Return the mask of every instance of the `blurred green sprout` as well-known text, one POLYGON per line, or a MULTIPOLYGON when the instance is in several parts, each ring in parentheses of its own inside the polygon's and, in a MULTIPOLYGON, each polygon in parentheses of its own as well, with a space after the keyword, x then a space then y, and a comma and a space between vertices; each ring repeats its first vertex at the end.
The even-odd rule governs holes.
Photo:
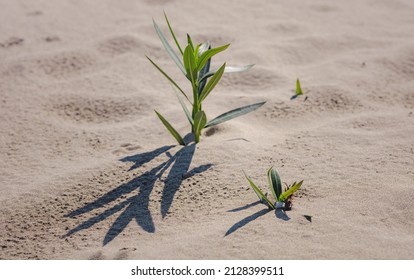
MULTIPOLYGON (((296 98, 301 95, 305 95, 304 94, 301 87, 300 80, 298 79, 297 78, 296 83, 295 95, 292 96, 291 99, 292 100, 296 98)), ((304 100, 305 101, 306 101, 308 97, 306 96, 304 100)))

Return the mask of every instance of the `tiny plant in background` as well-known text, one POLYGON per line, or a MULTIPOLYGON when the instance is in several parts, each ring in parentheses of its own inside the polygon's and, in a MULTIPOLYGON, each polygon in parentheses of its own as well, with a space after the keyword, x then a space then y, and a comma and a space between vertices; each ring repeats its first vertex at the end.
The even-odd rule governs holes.
MULTIPOLYGON (((175 81, 152 60, 148 56, 147 58, 173 86, 177 91, 177 97, 190 124, 196 143, 200 141, 200 135, 203 129, 214 126, 237 117, 248 113, 261 107, 266 102, 261 102, 238 108, 224 113, 213 119, 208 121, 206 114, 203 109, 203 102, 219 82, 225 72, 241 72, 249 70, 254 65, 248 65, 240 67, 235 67, 227 66, 225 62, 218 69, 214 70, 210 69, 212 57, 228 48, 229 44, 213 48, 209 41, 199 44, 194 44, 190 35, 187 34, 187 42, 186 47, 182 48, 176 37, 165 13, 164 12, 165 19, 172 37, 175 43, 179 53, 177 54, 172 48, 156 22, 153 21, 155 30, 167 52, 172 59, 191 85, 192 91, 192 98, 189 97, 175 81), (186 100, 191 106, 191 113, 186 104, 186 100)), ((161 121, 167 129, 180 145, 185 145, 183 138, 165 118, 159 113, 155 111, 161 121)))
POLYGON ((266 205, 271 209, 276 209, 291 210, 292 206, 292 197, 295 192, 302 186, 303 180, 297 183, 296 182, 290 185, 285 184, 285 187, 282 191, 282 185, 280 177, 277 171, 273 166, 267 171, 268 182, 272 195, 275 201, 274 203, 267 197, 247 175, 248 174, 244 173, 246 178, 258 197, 260 201, 266 205))
MULTIPOLYGON (((296 98, 301 95, 305 95, 304 94, 301 87, 300 80, 298 79, 297 78, 296 85, 295 95, 291 97, 291 101, 292 100, 296 98)), ((304 101, 308 100, 307 99, 307 96, 306 96, 304 101)))

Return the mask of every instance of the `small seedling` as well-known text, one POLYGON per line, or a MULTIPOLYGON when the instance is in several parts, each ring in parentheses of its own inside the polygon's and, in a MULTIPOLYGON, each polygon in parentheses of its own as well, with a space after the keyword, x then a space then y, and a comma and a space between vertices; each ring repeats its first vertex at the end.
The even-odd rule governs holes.
MULTIPOLYGON (((172 84, 173 88, 178 90, 177 95, 178 99, 191 126, 196 143, 198 143, 202 129, 211 127, 253 111, 265 104, 265 102, 261 102, 238 108, 224 113, 209 121, 203 109, 203 102, 212 91, 221 79, 224 72, 241 72, 249 70, 254 65, 248 65, 240 67, 235 67, 227 66, 225 62, 217 70, 210 70, 211 61, 212 57, 228 48, 230 44, 212 48, 209 41, 195 45, 192 40, 190 35, 187 34, 187 44, 183 51, 174 33, 165 13, 164 14, 166 22, 179 52, 178 56, 172 48, 156 22, 153 21, 154 28, 166 50, 169 55, 190 83, 192 90, 192 100, 188 96, 176 82, 151 59, 147 57, 154 67, 158 69, 165 78, 172 84), (192 105, 191 114, 184 101, 186 100, 192 105)), ((163 116, 156 111, 157 115, 167 129, 180 145, 185 145, 183 138, 163 116)))
POLYGON ((273 197, 275 201, 274 203, 270 201, 266 194, 263 193, 252 180, 248 177, 246 173, 244 173, 248 181, 258 197, 260 201, 266 205, 271 209, 276 209, 291 210, 292 206, 292 197, 295 192, 302 186, 303 180, 297 183, 296 182, 290 185, 285 184, 286 186, 282 192, 282 185, 280 177, 277 171, 273 166, 268 170, 267 174, 269 186, 273 197))
MULTIPOLYGON (((292 96, 291 99, 292 100, 296 98, 301 95, 305 95, 304 94, 301 87, 300 80, 298 79, 297 78, 296 85, 295 95, 292 96)), ((307 96, 306 96, 304 101, 308 100, 307 99, 307 96)))

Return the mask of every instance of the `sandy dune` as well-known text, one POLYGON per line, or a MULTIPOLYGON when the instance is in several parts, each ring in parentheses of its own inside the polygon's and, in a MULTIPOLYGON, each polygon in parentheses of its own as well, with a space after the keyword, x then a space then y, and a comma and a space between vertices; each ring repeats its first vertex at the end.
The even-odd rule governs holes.
POLYGON ((0 229, 0 259, 377 259, 414 259, 414 4, 411 0, 293 1, 164 1, 144 0, 138 1, 0 0, 0 229), (152 26, 152 17, 166 30, 162 10, 166 11, 181 42, 188 32, 198 42, 208 39, 215 45, 231 42, 231 48, 213 60, 214 67, 225 61, 232 65, 257 64, 244 74, 227 74, 205 103, 205 110, 210 118, 230 109, 265 100, 266 104, 257 111, 206 131, 198 145, 177 146, 152 110, 160 110, 184 135, 189 128, 171 87, 144 57, 150 56, 183 85, 184 80, 164 50, 152 26), (284 215, 267 210, 258 200, 242 174, 244 169, 259 186, 266 188, 266 170, 273 165, 277 167, 283 180, 289 183, 304 179, 304 184, 294 201, 293 209, 284 215), (302 87, 308 98, 291 99, 297 76, 301 79, 302 87), (313 216, 310 223, 303 215, 313 216))

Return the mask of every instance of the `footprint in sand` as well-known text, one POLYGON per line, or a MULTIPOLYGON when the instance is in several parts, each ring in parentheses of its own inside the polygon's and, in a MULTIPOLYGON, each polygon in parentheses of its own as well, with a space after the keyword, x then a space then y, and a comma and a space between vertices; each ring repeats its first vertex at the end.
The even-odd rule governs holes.
POLYGON ((83 73, 83 71, 90 69, 97 64, 97 59, 92 55, 86 52, 78 51, 73 51, 71 52, 65 52, 43 57, 36 60, 33 66, 41 70, 45 74, 57 78, 66 78, 67 76, 71 76, 83 73))
POLYGON ((13 47, 19 46, 23 44, 24 40, 23 38, 15 37, 10 37, 10 38, 2 42, 0 42, 0 48, 7 49, 13 47))
POLYGON ((104 54, 104 55, 113 56, 121 55, 122 54, 136 51, 140 53, 142 52, 145 45, 141 40, 132 36, 128 35, 124 35, 122 36, 118 36, 112 37, 102 41, 102 42, 98 43, 97 47, 98 51, 104 54))
POLYGON ((138 115, 142 115, 143 108, 147 107, 142 103, 140 103, 136 100, 125 99, 121 100, 101 99, 91 99, 79 96, 68 99, 69 98, 61 98, 52 106, 51 111, 61 117, 75 122, 88 123, 101 123, 108 122, 112 123, 120 122, 126 119, 136 119, 138 115))
POLYGON ((223 76, 219 86, 224 87, 229 90, 248 90, 269 89, 274 88, 278 85, 285 81, 281 76, 274 72, 267 71, 266 69, 254 67, 246 72, 234 74, 230 73, 223 76))

